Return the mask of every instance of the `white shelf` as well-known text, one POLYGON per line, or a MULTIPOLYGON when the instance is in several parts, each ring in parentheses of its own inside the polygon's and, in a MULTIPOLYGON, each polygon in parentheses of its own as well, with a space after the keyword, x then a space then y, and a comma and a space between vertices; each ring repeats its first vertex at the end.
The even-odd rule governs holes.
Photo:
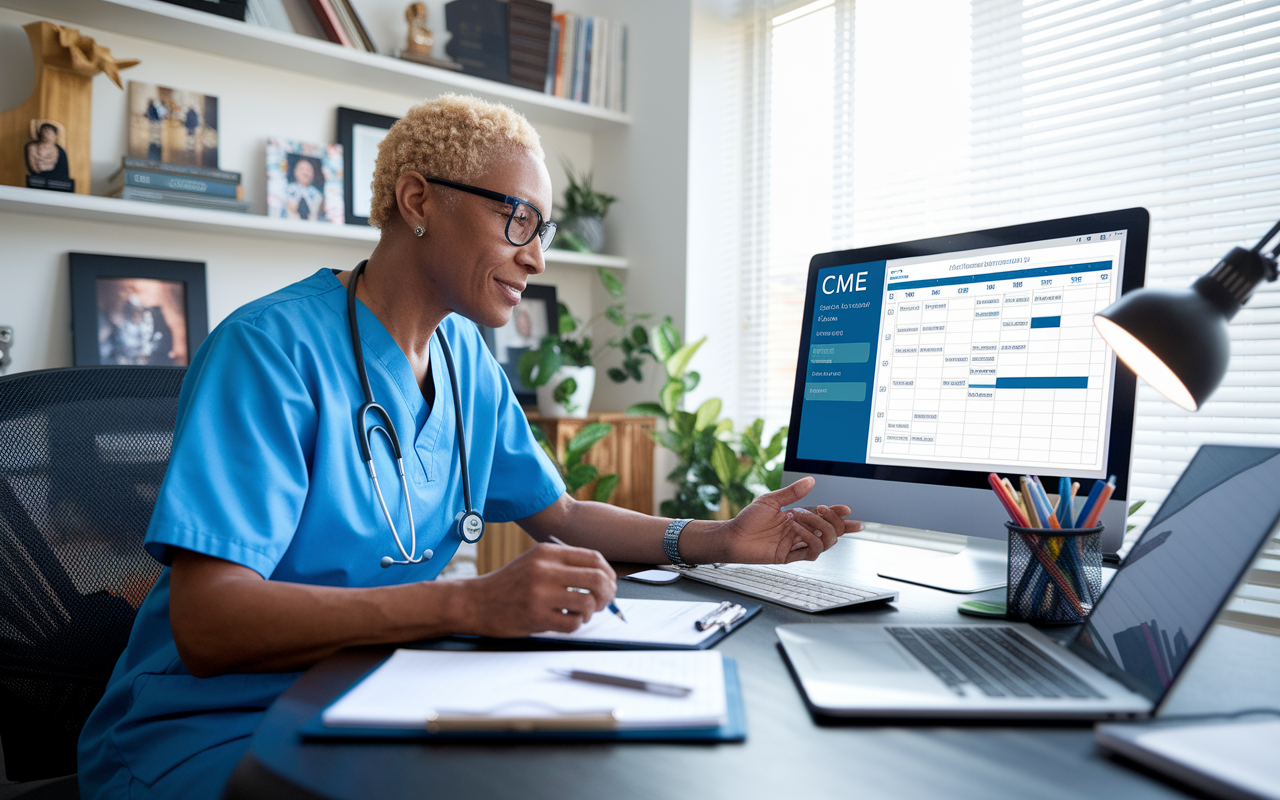
POLYGON ((534 122, 588 132, 617 130, 630 125, 630 115, 563 99, 517 87, 382 55, 367 53, 316 39, 257 26, 155 0, 0 0, 0 6, 61 20, 72 26, 87 26, 234 59, 341 82, 356 84, 423 98, 448 90, 471 93, 511 105, 534 122))
MULTIPOLYGON (((350 225, 338 225, 269 218, 261 215, 180 207, 89 195, 46 191, 0 185, 0 212, 32 214, 114 223, 141 225, 241 236, 245 235, 312 243, 352 245, 377 243, 380 234, 375 228, 350 225)), ((580 253, 551 249, 543 256, 548 264, 627 269, 627 259, 616 256, 580 253)))

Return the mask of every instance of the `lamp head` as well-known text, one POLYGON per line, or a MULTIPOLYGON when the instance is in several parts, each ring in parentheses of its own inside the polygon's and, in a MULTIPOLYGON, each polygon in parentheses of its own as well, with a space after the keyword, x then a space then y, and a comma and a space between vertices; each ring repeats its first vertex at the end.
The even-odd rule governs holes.
POLYGON ((1230 356, 1228 324, 1261 281, 1277 279, 1275 258, 1261 253, 1259 247, 1251 250, 1235 247, 1207 274, 1198 279, 1189 289, 1173 290, 1145 288, 1129 293, 1094 317, 1095 328, 1116 354, 1135 373, 1172 402, 1189 411, 1197 411, 1215 391, 1226 373, 1230 356))

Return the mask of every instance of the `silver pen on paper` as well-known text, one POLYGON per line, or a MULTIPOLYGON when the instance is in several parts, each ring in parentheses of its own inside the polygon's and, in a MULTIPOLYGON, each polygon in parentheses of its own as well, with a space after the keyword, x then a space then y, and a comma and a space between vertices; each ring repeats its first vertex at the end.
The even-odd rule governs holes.
POLYGON ((581 670, 566 670, 553 668, 548 670, 554 674, 576 680, 643 691, 673 697, 685 697, 693 691, 691 687, 652 681, 648 681, 581 670))

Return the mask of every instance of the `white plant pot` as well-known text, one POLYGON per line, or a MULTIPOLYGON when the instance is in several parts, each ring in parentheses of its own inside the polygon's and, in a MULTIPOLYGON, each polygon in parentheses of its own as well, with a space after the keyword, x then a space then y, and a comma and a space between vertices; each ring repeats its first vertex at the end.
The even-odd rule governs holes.
POLYGON ((557 418, 586 418, 594 390, 596 372, 594 366, 579 367, 575 366, 562 366, 545 385, 536 388, 537 407, 542 416, 557 418), (554 400, 555 390, 566 378, 574 378, 577 385, 576 391, 570 396, 567 404, 569 408, 554 400))

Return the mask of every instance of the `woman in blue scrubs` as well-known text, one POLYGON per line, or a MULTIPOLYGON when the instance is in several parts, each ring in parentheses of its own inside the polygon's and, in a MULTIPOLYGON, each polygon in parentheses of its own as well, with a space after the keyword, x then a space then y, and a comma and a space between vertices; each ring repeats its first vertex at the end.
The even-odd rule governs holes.
MULTIPOLYGON (((361 457, 354 414, 364 401, 348 326, 347 295, 352 273, 326 270, 236 310, 211 333, 194 358, 183 386, 171 459, 144 546, 167 567, 142 606, 104 697, 84 727, 78 749, 82 797, 217 798, 269 704, 310 665, 347 646, 411 641, 458 633, 510 637, 548 630, 572 631, 613 600, 617 579, 607 560, 662 564, 669 520, 572 498, 532 436, 513 392, 475 327, 505 325, 528 280, 544 271, 539 224, 551 215, 552 189, 538 136, 522 115, 473 98, 447 95, 414 108, 392 128, 378 150, 371 219, 382 235, 356 285, 356 316, 370 388, 399 433, 419 548, 433 551, 422 563, 382 568, 383 556, 401 558, 361 457), (461 542, 453 520, 464 504, 453 397, 456 387, 462 413, 472 502, 488 521, 515 521, 542 543, 496 572, 469 580, 434 582, 461 542), (451 386, 436 331, 442 331, 456 362, 457 386, 451 386), (512 205, 485 197, 483 190, 522 200, 512 205), (553 534, 569 545, 546 544, 553 534)), ((845 506, 785 511, 813 486, 808 478, 761 498, 729 522, 691 521, 678 533, 677 554, 684 562, 778 563, 817 557, 843 533, 857 528, 845 506)), ((406 540, 410 522, 386 442, 374 435, 373 456, 396 528, 406 540)))

